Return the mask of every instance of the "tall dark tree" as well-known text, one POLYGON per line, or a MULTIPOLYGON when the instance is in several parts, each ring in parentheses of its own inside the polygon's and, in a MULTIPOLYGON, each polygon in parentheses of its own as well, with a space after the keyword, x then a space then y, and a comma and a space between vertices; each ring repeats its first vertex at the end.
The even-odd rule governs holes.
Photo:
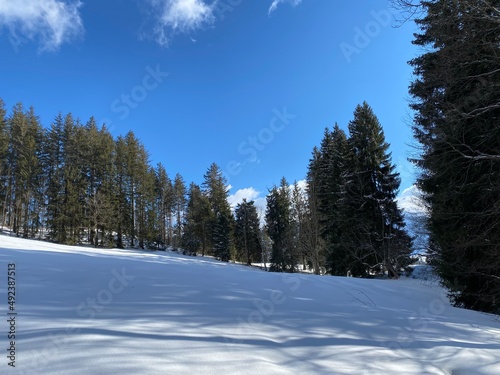
POLYGON ((73 119, 72 115, 68 114, 64 119, 63 132, 63 184, 62 188, 63 196, 59 219, 62 225, 64 232, 64 239, 62 242, 69 244, 75 244, 80 242, 83 229, 86 227, 85 220, 85 213, 84 209, 87 190, 87 183, 84 172, 82 167, 84 156, 80 147, 84 140, 84 134, 81 124, 73 119))
POLYGON ((78 146, 80 150, 80 156, 83 160, 79 163, 83 168, 86 184, 85 200, 86 204, 85 209, 88 238, 88 241, 96 246, 100 244, 113 245, 110 237, 112 230, 116 229, 117 206, 115 177, 116 173, 115 152, 115 142, 109 130, 104 126, 99 129, 95 120, 92 116, 83 128, 82 125, 78 132, 80 140, 78 146))
POLYGON ((451 296, 457 305, 485 311, 499 312, 500 285, 500 125, 500 1, 436 0, 421 2, 422 17, 416 21, 421 31, 415 37, 414 44, 425 49, 424 53, 411 61, 416 77, 409 88, 414 100, 411 106, 415 111, 413 131, 415 137, 420 144, 420 155, 414 160, 421 169, 418 185, 424 192, 430 207, 430 217, 428 221, 436 266, 445 284, 451 288, 451 296))
POLYGON ((210 242, 211 229, 210 225, 213 221, 212 213, 209 200, 207 195, 203 193, 199 185, 191 182, 189 189, 182 241, 183 250, 187 253, 194 255, 201 250, 202 257, 206 254, 208 246, 210 242))
POLYGON ((172 239, 172 227, 173 223, 172 216, 173 207, 174 203, 173 188, 172 182, 164 166, 159 162, 156 168, 156 193, 159 219, 159 226, 161 242, 161 246, 170 246, 172 239))
POLYGON ((174 247, 176 248, 180 247, 181 242, 182 238, 182 221, 185 209, 186 203, 186 195, 187 191, 186 186, 184 180, 181 175, 177 173, 174 179, 173 188, 173 196, 174 208, 176 220, 175 230, 174 247))
POLYGON ((266 221, 266 230, 272 242, 272 247, 270 263, 270 271, 275 272, 295 272, 296 266, 298 261, 298 257, 295 251, 296 249, 293 242, 293 231, 291 209, 291 198, 288 183, 283 176, 279 187, 273 187, 267 196, 266 221))
POLYGON ((400 269, 408 264, 411 251, 411 241, 405 230, 403 218, 395 200, 400 183, 400 179, 391 160, 391 155, 388 151, 389 145, 385 140, 383 129, 370 106, 366 102, 356 107, 354 118, 349 124, 350 136, 348 140, 349 152, 348 168, 345 173, 344 191, 342 197, 343 223, 341 245, 348 253, 352 261, 350 270, 354 275, 366 276, 370 273, 386 270, 390 277, 397 277, 400 269))
POLYGON ((9 136, 7 130, 7 126, 5 105, 2 99, 0 97, 0 224, 3 229, 6 211, 7 185, 7 155, 9 140, 9 136))
POLYGON ((310 161, 307 179, 308 183, 308 200, 317 226, 325 247, 325 263, 326 271, 334 275, 345 275, 349 267, 349 258, 345 247, 341 246, 342 229, 345 224, 343 216, 341 199, 345 181, 345 176, 348 165, 348 150, 347 135, 336 123, 332 131, 325 129, 324 136, 321 142, 320 148, 313 151, 313 157, 310 161))
POLYGON ((235 243, 236 251, 238 255, 239 261, 244 261, 247 265, 251 265, 252 262, 256 262, 262 260, 262 248, 260 240, 260 224, 257 211, 253 201, 248 201, 244 200, 238 204, 235 210, 235 229, 234 233, 235 237, 235 243))
POLYGON ((63 153, 64 139, 63 131, 64 125, 64 118, 60 112, 54 120, 47 132, 43 146, 44 149, 42 161, 46 178, 46 191, 45 193, 47 202, 46 225, 48 232, 48 238, 54 241, 64 243, 66 240, 66 231, 62 219, 62 215, 64 200, 64 177, 63 173, 64 169, 64 151, 63 153))
POLYGON ((26 113, 20 103, 13 108, 13 112, 8 121, 9 133, 8 164, 9 165, 8 200, 8 221, 14 233, 19 236, 27 237, 31 236, 30 229, 40 226, 39 219, 38 201, 42 198, 37 195, 39 189, 39 180, 41 169, 39 162, 40 142, 42 130, 39 121, 32 108, 26 113))
POLYGON ((229 204, 227 200, 228 197, 227 182, 220 168, 216 163, 212 163, 204 176, 203 189, 204 193, 208 198, 210 204, 212 220, 210 224, 210 237, 213 248, 213 255, 220 260, 227 261, 231 258, 231 249, 233 241, 232 235, 233 218, 229 204))

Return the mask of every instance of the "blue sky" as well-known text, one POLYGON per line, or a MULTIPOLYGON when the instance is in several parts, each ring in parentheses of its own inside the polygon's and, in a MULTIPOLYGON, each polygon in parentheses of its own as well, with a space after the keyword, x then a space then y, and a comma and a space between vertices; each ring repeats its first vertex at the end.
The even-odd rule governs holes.
POLYGON ((179 0, 115 0, 111 1, 41 0, 0 0, 0 96, 10 109, 18 101, 34 106, 44 126, 49 126, 59 112, 72 114, 84 123, 93 115, 99 123, 106 123, 115 137, 132 129, 150 151, 152 163, 163 162, 172 178, 178 171, 188 182, 200 183, 211 162, 216 162, 225 172, 235 197, 262 198, 283 175, 291 182, 304 179, 313 146, 319 145, 325 127, 332 127, 336 121, 345 131, 356 105, 366 100, 373 108, 383 126, 402 180, 401 191, 414 183, 413 167, 405 160, 412 154, 407 89, 412 76, 407 62, 419 52, 411 44, 414 26, 411 22, 396 29, 390 17, 390 4, 385 0, 179 0))

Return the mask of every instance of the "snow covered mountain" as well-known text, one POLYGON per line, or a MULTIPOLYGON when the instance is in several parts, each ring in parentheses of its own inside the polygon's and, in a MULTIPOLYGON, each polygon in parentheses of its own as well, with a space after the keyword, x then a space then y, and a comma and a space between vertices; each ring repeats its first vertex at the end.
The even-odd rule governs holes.
POLYGON ((1 289, 2 336, 0 340, 4 353, 1 365, 1 374, 65 375, 101 374, 105 375, 134 374, 400 374, 500 374, 500 324, 498 317, 451 307, 441 287, 427 281, 409 278, 398 280, 371 280, 308 275, 267 273, 260 270, 199 257, 188 257, 173 253, 60 246, 44 242, 0 236, 0 259, 3 281, 7 280, 7 270, 14 268, 15 302, 8 305, 5 287, 1 289), (14 339, 7 339, 9 312, 15 312, 14 339), (14 359, 5 357, 5 349, 13 346, 14 359))

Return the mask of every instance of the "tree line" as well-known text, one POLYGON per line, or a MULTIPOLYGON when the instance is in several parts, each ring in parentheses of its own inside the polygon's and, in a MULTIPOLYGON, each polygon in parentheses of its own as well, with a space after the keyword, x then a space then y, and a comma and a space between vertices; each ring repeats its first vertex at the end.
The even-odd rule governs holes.
POLYGON ((172 247, 188 254, 211 255, 223 261, 235 260, 247 263, 270 263, 270 271, 295 272, 299 264, 319 274, 326 272, 336 275, 371 276, 386 272, 394 278, 410 260, 411 240, 405 231, 403 217, 395 202, 400 181, 392 163, 381 125, 368 104, 359 105, 349 126, 350 138, 337 125, 331 130, 326 129, 320 147, 313 150, 305 189, 297 183, 290 186, 285 179, 269 190, 263 227, 254 201, 242 201, 232 210, 228 202, 227 182, 220 168, 214 163, 208 168, 201 185, 191 183, 188 187, 179 172, 172 179, 162 164, 151 166, 147 150, 133 132, 114 138, 104 124, 100 127, 92 117, 84 125, 70 114, 57 116, 48 129, 42 126, 33 108, 25 110, 22 104, 15 105, 8 116, 0 99, 0 225, 25 238, 42 238, 62 244, 89 244, 106 247, 134 247, 153 249, 172 247))

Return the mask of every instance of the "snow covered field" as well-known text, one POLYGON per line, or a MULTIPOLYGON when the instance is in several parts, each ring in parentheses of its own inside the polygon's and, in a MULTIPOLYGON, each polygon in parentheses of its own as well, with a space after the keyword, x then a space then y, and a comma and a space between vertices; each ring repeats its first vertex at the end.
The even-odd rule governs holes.
POLYGON ((0 365, 0 374, 68 375, 100 374, 417 374, 500 374, 500 321, 494 316, 454 308, 449 305, 441 288, 419 279, 368 280, 307 275, 291 275, 273 274, 239 265, 220 263, 207 258, 187 257, 174 253, 98 249, 64 246, 0 236, 0 299, 2 359, 0 365), (8 310, 6 287, 8 264, 15 264, 16 282, 15 368, 9 367, 8 310))

